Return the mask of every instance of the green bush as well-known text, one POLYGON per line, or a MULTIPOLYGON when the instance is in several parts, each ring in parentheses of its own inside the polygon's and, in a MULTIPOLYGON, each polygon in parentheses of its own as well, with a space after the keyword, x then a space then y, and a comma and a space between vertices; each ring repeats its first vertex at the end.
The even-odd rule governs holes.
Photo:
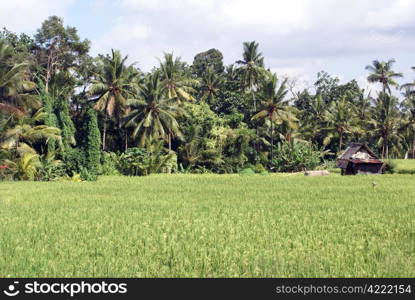
POLYGON ((147 175, 147 170, 149 155, 145 149, 139 148, 130 148, 125 152, 120 155, 119 160, 118 167, 120 172, 125 175, 132 176, 140 176, 147 175))
POLYGON ((276 171, 283 172, 298 172, 304 170, 312 170, 316 168, 321 162, 322 152, 317 149, 316 147, 309 143, 295 140, 291 142, 281 142, 275 147, 275 151, 274 158, 271 162, 271 169, 276 171))
POLYGON ((238 173, 243 176, 255 175, 255 171, 253 169, 249 168, 246 168, 242 170, 238 173))
MULTIPOLYGON (((98 177, 94 170, 93 171, 86 169, 88 168, 81 167, 80 174, 79 174, 81 179, 87 181, 95 181, 99 178, 98 177)), ((75 174, 72 176, 75 176, 76 172, 75 174)))
POLYGON ((260 174, 268 171, 266 169, 262 164, 258 163, 253 167, 254 172, 260 174))
POLYGON ((56 160, 55 157, 54 152, 49 152, 48 154, 41 157, 40 160, 41 164, 39 168, 37 176, 37 180, 46 181, 53 181, 57 180, 62 177, 65 176, 65 169, 63 164, 61 160, 56 160))
POLYGON ((86 165, 86 161, 84 153, 81 148, 68 148, 63 154, 63 164, 65 169, 65 173, 69 175, 70 176, 75 173, 80 173, 81 168, 86 165))
POLYGON ((391 160, 388 160, 384 162, 383 169, 383 173, 389 174, 393 174, 396 173, 397 169, 397 163, 395 161, 391 160))
POLYGON ((119 155, 113 152, 103 152, 101 158, 101 164, 100 175, 120 175, 120 170, 119 172, 118 167, 120 163, 119 155))

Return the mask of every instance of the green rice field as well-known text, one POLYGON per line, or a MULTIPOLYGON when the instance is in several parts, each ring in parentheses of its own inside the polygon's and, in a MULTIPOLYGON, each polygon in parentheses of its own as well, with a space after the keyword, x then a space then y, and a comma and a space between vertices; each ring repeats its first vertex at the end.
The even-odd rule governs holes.
POLYGON ((402 159, 396 159, 392 160, 396 167, 396 173, 405 174, 415 174, 415 159, 410 159, 406 160, 402 159))
POLYGON ((242 176, 238 175, 154 175, 146 177, 100 177, 97 182, 0 182, 0 277, 415 277, 415 177, 411 175, 349 176, 306 177, 301 174, 283 174, 242 176))

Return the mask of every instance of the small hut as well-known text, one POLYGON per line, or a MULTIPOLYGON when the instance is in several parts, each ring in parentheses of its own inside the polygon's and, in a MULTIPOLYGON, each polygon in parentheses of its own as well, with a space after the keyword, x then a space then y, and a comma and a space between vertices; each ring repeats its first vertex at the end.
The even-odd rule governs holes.
POLYGON ((370 150, 366 144, 358 143, 352 143, 337 160, 336 164, 341 170, 341 175, 371 174, 381 174, 382 172, 383 162, 378 158, 374 152, 370 150))

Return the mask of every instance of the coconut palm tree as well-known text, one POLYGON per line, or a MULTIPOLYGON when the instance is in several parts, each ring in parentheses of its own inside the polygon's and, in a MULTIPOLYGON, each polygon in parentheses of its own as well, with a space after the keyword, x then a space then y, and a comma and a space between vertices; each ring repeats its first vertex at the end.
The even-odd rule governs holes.
POLYGON ((404 77, 402 73, 397 73, 392 70, 392 67, 395 62, 395 59, 390 59, 386 62, 382 61, 374 60, 371 65, 366 66, 366 70, 371 72, 367 78, 368 82, 372 83, 376 83, 378 82, 382 84, 382 88, 383 94, 387 92, 391 93, 390 86, 399 86, 395 79, 396 78, 404 77))
POLYGON ((254 112, 258 111, 257 110, 256 105, 255 91, 255 87, 263 76, 264 70, 264 59, 261 52, 258 51, 259 44, 254 41, 250 42, 243 42, 243 59, 237 61, 237 64, 241 65, 242 80, 243 88, 249 90, 252 96, 253 106, 254 112))
POLYGON ((284 123, 282 122, 287 122, 291 127, 295 127, 294 123, 297 120, 293 113, 290 109, 288 101, 284 99, 288 91, 286 86, 287 78, 278 86, 278 80, 276 74, 273 74, 266 80, 262 87, 264 97, 261 102, 261 106, 262 110, 260 111, 252 117, 252 120, 261 119, 265 119, 269 121, 270 125, 271 153, 271 162, 273 158, 274 136, 274 124, 278 125, 284 123))
MULTIPOLYGON (((405 91, 407 95, 415 95, 415 80, 412 82, 403 84, 400 88, 405 91)), ((415 67, 413 67, 412 68, 415 72, 415 67)))
POLYGON ((50 140, 61 141, 60 130, 57 128, 44 125, 35 125, 42 121, 43 121, 46 116, 46 115, 41 108, 31 116, 25 116, 17 120, 17 123, 11 126, 0 135, 0 148, 4 149, 10 152, 13 152, 17 155, 21 155, 26 152, 37 153, 33 147, 34 144, 40 141, 45 141, 47 144, 50 140))
POLYGON ((382 146, 382 157, 389 158, 389 151, 390 143, 393 139, 394 144, 397 145, 400 139, 395 133, 397 130, 397 99, 391 96, 391 86, 397 87, 398 83, 394 80, 403 76, 402 73, 397 73, 392 70, 392 67, 395 62, 395 59, 391 59, 386 62, 382 61, 374 60, 371 65, 366 66, 366 69, 371 72, 367 78, 368 81, 374 83, 378 82, 382 84, 382 92, 379 94, 375 104, 375 109, 374 116, 371 122, 380 137, 378 141, 382 146))
POLYGON ((373 109, 371 114, 371 118, 368 122, 373 136, 377 138, 377 145, 381 148, 382 158, 389 159, 390 146, 393 146, 395 149, 400 147, 401 138, 398 134, 399 124, 401 116, 397 107, 398 99, 386 93, 381 92, 374 101, 373 109))
POLYGON ((408 133, 408 136, 412 136, 412 144, 409 148, 410 148, 411 157, 415 160, 415 93, 408 93, 406 98, 403 100, 402 105, 404 115, 404 119, 402 121, 402 129, 408 133))
POLYGON ((347 99, 345 95, 342 98, 336 101, 332 101, 329 106, 325 113, 325 122, 328 124, 325 130, 329 130, 329 133, 324 140, 323 144, 328 145, 332 139, 337 135, 339 139, 338 152, 341 152, 343 145, 343 138, 346 133, 353 133, 357 129, 355 125, 355 113, 351 104, 347 99))
POLYGON ((15 64, 12 62, 13 52, 13 48, 2 40, 0 40, 0 112, 22 116, 26 113, 28 108, 39 108, 40 104, 38 100, 34 95, 30 95, 28 92, 32 91, 35 87, 34 83, 26 79, 26 72, 28 64, 24 63, 15 64))
POLYGON ((212 67, 208 67, 205 75, 202 79, 201 86, 202 95, 201 100, 206 102, 211 105, 212 105, 216 102, 216 98, 218 94, 220 85, 222 84, 223 80, 224 79, 217 74, 216 74, 212 67))
POLYGON ((132 134, 135 139, 139 135, 139 146, 145 146, 154 139, 165 139, 169 144, 169 149, 171 149, 171 134, 176 136, 181 137, 181 133, 176 118, 180 114, 184 112, 179 106, 175 98, 167 98, 166 95, 165 87, 160 80, 160 74, 157 72, 146 77, 145 83, 140 92, 137 100, 130 100, 128 103, 130 107, 130 112, 126 118, 126 127, 132 126, 134 129, 132 134))
POLYGON ((95 74, 95 79, 93 80, 88 92, 91 97, 96 97, 92 100, 96 101, 95 109, 99 111, 103 111, 105 116, 103 125, 102 148, 104 151, 106 147, 106 138, 107 122, 108 118, 115 116, 120 130, 121 122, 127 102, 127 99, 132 99, 137 88, 134 79, 138 76, 138 72, 133 70, 133 64, 128 67, 124 64, 128 57, 126 56, 123 58, 118 50, 111 50, 111 57, 101 57, 101 72, 95 74))
POLYGON ((373 101, 370 91, 365 97, 365 92, 363 89, 362 92, 356 100, 352 108, 354 112, 356 119, 356 130, 353 132, 356 142, 369 136, 369 132, 366 131, 368 121, 371 119, 371 115, 372 109, 371 104, 373 101))
POLYGON ((318 144, 322 144, 324 139, 323 132, 322 128, 324 128, 325 118, 325 112, 327 109, 327 104, 320 93, 310 98, 310 100, 307 104, 308 108, 301 110, 301 116, 299 119, 300 126, 299 126, 302 138, 306 140, 311 140, 318 144))
POLYGON ((159 60, 160 62, 160 70, 161 72, 160 76, 161 84, 166 95, 169 100, 174 98, 178 101, 188 101, 193 102, 197 100, 191 94, 196 92, 194 88, 199 85, 199 82, 196 80, 188 78, 183 73, 183 64, 181 61, 180 57, 173 58, 173 53, 164 53, 164 61, 159 60))

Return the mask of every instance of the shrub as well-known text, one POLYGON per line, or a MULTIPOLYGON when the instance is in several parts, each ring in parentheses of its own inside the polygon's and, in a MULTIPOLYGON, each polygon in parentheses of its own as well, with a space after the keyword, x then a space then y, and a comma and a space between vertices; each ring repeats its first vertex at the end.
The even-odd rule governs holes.
POLYGON ((55 155, 53 151, 49 151, 46 155, 42 156, 40 160, 41 164, 37 175, 37 179, 43 181, 54 181, 65 175, 65 169, 63 164, 62 161, 58 160, 55 159, 55 155))
POLYGON ((19 180, 34 180, 41 166, 40 160, 38 154, 28 152, 23 154, 17 163, 17 171, 18 169, 17 175, 19 180))
POLYGON ((259 173, 260 174, 265 172, 266 174, 267 170, 266 169, 262 164, 258 163, 253 167, 253 169, 255 173, 259 173))
MULTIPOLYGON (((88 168, 81 167, 80 174, 79 174, 81 179, 87 181, 96 181, 98 178, 97 174, 96 174, 93 169, 92 171, 87 169, 88 168)), ((75 176, 76 174, 72 175, 75 176)))
POLYGON ((65 168, 66 174, 70 175, 70 176, 75 173, 79 173, 82 167, 86 165, 85 155, 82 150, 83 149, 77 148, 68 148, 63 154, 63 163, 65 168))
POLYGON ((255 175, 255 171, 250 168, 246 168, 242 170, 238 173, 243 176, 255 175))
POLYGON ((322 152, 316 149, 312 144, 296 140, 291 141, 293 142, 281 142, 275 147, 275 151, 274 158, 271 163, 271 169, 281 172, 298 172, 304 170, 304 169, 311 170, 315 169, 321 162, 322 152))
POLYGON ((132 176, 138 176, 147 175, 146 170, 148 162, 148 154, 146 150, 141 148, 129 148, 126 152, 120 155, 119 160, 118 167, 120 172, 125 175, 132 176))
POLYGON ((120 162, 119 156, 116 153, 112 152, 103 152, 101 158, 101 164, 100 175, 118 175, 121 173, 118 169, 120 162))
POLYGON ((397 163, 395 161, 391 160, 388 160, 384 162, 383 169, 382 168, 383 173, 389 174, 393 174, 396 173, 397 167, 397 163))

